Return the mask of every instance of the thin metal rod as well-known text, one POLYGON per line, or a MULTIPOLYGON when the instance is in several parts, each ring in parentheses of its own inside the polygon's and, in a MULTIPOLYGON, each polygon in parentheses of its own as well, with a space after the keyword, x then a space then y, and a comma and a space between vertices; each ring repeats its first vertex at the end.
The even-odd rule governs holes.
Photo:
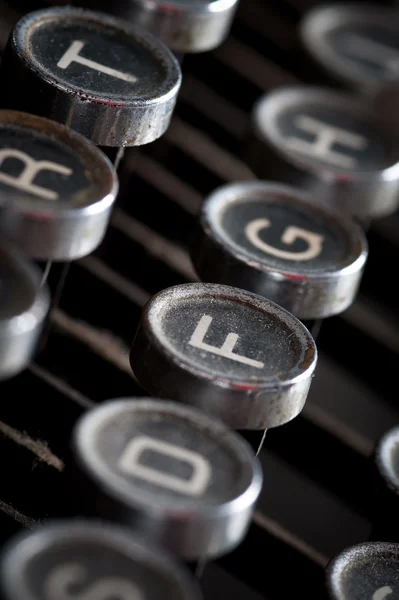
POLYGON ((40 350, 43 350, 49 336, 51 330, 52 320, 52 316, 54 312, 58 306, 65 283, 70 266, 70 262, 63 264, 61 268, 61 272, 55 285, 55 288, 52 295, 51 302, 44 329, 41 337, 40 344, 40 350))
POLYGON ((195 575, 197 579, 200 579, 202 576, 207 563, 208 562, 205 556, 198 560, 195 571, 195 575))
POLYGON ((256 456, 258 456, 263 447, 264 443, 266 437, 267 429, 265 429, 261 440, 258 447, 256 454, 256 456))
POLYGON ((45 285, 47 281, 51 270, 52 262, 51 260, 48 260, 46 264, 45 268, 43 272, 42 279, 40 285, 41 288, 45 285))
POLYGON ((323 320, 324 319, 317 319, 308 324, 310 325, 309 330, 312 335, 313 339, 316 341, 319 335, 321 328, 323 320))
POLYGON ((122 160, 124 156, 125 152, 125 147, 123 146, 118 149, 114 162, 115 171, 116 170, 118 170, 120 163, 122 160))

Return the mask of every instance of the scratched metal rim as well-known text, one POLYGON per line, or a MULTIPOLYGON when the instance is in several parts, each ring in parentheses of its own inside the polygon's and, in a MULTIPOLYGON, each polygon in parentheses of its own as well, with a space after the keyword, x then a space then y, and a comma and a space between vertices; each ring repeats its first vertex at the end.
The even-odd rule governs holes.
POLYGON ((315 60, 319 62, 326 70, 348 85, 372 86, 381 83, 385 80, 377 77, 365 69, 359 68, 342 56, 338 55, 328 42, 328 36, 343 27, 348 29, 352 25, 368 25, 381 28, 387 31, 399 34, 399 12, 382 5, 367 6, 367 4, 352 3, 347 5, 343 4, 317 6, 306 13, 300 25, 300 32, 302 43, 315 60))
POLYGON ((399 426, 398 426, 391 429, 383 435, 378 444, 375 451, 375 460, 379 471, 389 487, 391 489, 397 494, 399 494, 399 481, 397 472, 394 467, 393 462, 393 454, 396 448, 399 455, 399 426))
POLYGON ((347 548, 331 561, 328 566, 326 572, 326 577, 327 585, 330 595, 333 600, 348 600, 348 597, 343 588, 346 576, 352 571, 348 565, 353 561, 363 560, 372 564, 376 559, 383 558, 387 558, 393 560, 399 565, 399 544, 387 542, 364 542, 347 548))
POLYGON ((9 245, 6 247, 0 244, 0 265, 3 257, 12 264, 12 269, 15 275, 23 277, 26 288, 29 288, 29 295, 24 295, 25 307, 13 316, 0 319, 0 337, 9 338, 17 337, 40 327, 44 320, 49 308, 50 302, 50 295, 47 286, 40 286, 42 277, 40 271, 36 265, 30 262, 15 248, 9 245))
POLYGON ((142 93, 139 97, 127 99, 118 99, 115 104, 121 107, 139 107, 151 105, 164 104, 176 97, 180 87, 182 76, 178 61, 165 44, 146 31, 116 17, 103 13, 70 6, 61 6, 34 11, 27 14, 18 21, 13 30, 10 38, 16 52, 25 63, 40 76, 45 75, 46 79, 56 88, 67 92, 74 92, 79 97, 91 102, 102 104, 104 100, 103 96, 80 91, 76 86, 61 84, 55 76, 42 68, 29 51, 29 37, 36 28, 50 24, 53 20, 58 21, 61 17, 64 22, 79 22, 96 24, 107 30, 120 33, 131 40, 133 44, 148 52, 153 58, 161 64, 164 75, 162 84, 147 93, 142 93), (21 51, 21 47, 27 50, 21 51))
POLYGON ((24 568, 34 558, 53 545, 60 545, 65 541, 85 542, 102 544, 112 548, 116 548, 123 555, 135 562, 139 561, 161 571, 166 580, 172 579, 177 588, 182 592, 176 600, 201 600, 201 594, 197 583, 184 568, 179 565, 165 550, 160 551, 145 542, 142 537, 134 532, 129 533, 119 525, 112 525, 102 521, 78 518, 67 521, 52 521, 31 532, 19 533, 7 544, 2 552, 2 558, 0 566, 0 585, 7 599, 24 600, 37 600, 37 595, 31 592, 24 568))
POLYGON ((315 163, 286 149, 283 145, 281 136, 276 126, 276 116, 285 109, 300 104, 309 106, 313 103, 317 105, 333 107, 339 110, 343 109, 357 118, 361 117, 363 121, 374 124, 375 128, 385 134, 386 139, 391 139, 395 145, 392 151, 393 156, 385 167, 372 171, 350 171, 351 179, 354 181, 367 183, 399 181, 399 148, 398 143, 386 126, 366 104, 352 95, 339 92, 328 88, 309 86, 293 86, 277 89, 261 97, 255 105, 252 114, 254 133, 272 147, 276 154, 302 170, 312 173, 318 179, 322 178, 327 182, 334 182, 348 177, 348 171, 315 163))
MULTIPOLYGON (((82 135, 62 124, 45 118, 23 112, 8 110, 0 110, 0 129, 10 126, 16 129, 31 131, 36 131, 43 137, 48 137, 65 146, 73 153, 77 154, 85 166, 91 181, 90 186, 84 190, 84 203, 80 206, 63 206, 62 210, 52 207, 52 201, 48 201, 38 198, 27 200, 16 197, 12 199, 11 208, 14 212, 18 211, 23 214, 40 215, 44 218, 53 219, 65 218, 72 219, 80 219, 83 215, 93 215, 106 212, 116 199, 119 186, 118 178, 115 170, 109 159, 93 144, 82 135)), ((0 207, 7 210, 8 206, 7 194, 0 193, 0 207)))
POLYGON ((177 520, 186 521, 189 513, 213 520, 224 515, 228 516, 238 513, 245 513, 253 507, 262 489, 263 477, 259 460, 245 440, 218 420, 193 407, 168 400, 161 400, 145 398, 118 398, 105 402, 85 414, 78 422, 73 431, 73 447, 79 449, 75 454, 75 460, 85 466, 92 479, 111 496, 131 508, 149 510, 153 518, 162 517, 165 513, 165 505, 161 503, 148 505, 148 497, 154 497, 154 495, 135 489, 116 475, 97 455, 94 449, 97 431, 101 428, 104 419, 135 412, 141 414, 154 408, 161 414, 198 426, 219 440, 223 440, 223 444, 241 463, 241 480, 236 487, 241 489, 235 497, 220 504, 196 505, 192 504, 187 514, 177 499, 173 507, 167 508, 167 514, 177 520), (249 480, 250 485, 244 488, 249 480))
POLYGON ((226 298, 231 301, 249 305, 257 311, 267 313, 279 321, 296 336, 297 345, 302 349, 301 354, 297 359, 296 365, 288 372, 281 373, 277 376, 252 377, 250 381, 251 390, 264 392, 282 390, 310 379, 315 369, 317 361, 317 350, 313 338, 305 326, 293 315, 277 304, 261 296, 241 289, 226 285, 207 283, 189 283, 170 287, 155 294, 144 307, 141 320, 146 331, 146 336, 151 339, 151 343, 157 350, 161 356, 165 356, 177 368, 220 387, 234 389, 238 386, 248 387, 248 380, 244 380, 239 376, 229 375, 228 379, 221 376, 217 376, 208 368, 204 367, 198 368, 172 346, 165 335, 160 330, 159 320, 164 310, 171 302, 192 297, 226 298))
POLYGON ((251 181, 249 182, 239 182, 222 186, 218 188, 208 196, 202 206, 201 219, 205 232, 208 228, 215 237, 215 241, 223 248, 232 248, 238 259, 277 280, 291 280, 291 275, 296 276, 299 271, 268 266, 266 262, 256 258, 248 251, 233 241, 225 232, 221 224, 224 211, 229 205, 240 201, 244 202, 256 199, 265 202, 276 201, 275 196, 283 197, 284 201, 316 213, 326 221, 338 227, 345 238, 348 249, 348 255, 345 261, 335 266, 323 267, 306 272, 306 280, 319 283, 361 272, 367 259, 368 251, 367 239, 361 228, 352 218, 350 214, 344 215, 316 202, 310 195, 289 186, 275 182, 263 181, 251 181))

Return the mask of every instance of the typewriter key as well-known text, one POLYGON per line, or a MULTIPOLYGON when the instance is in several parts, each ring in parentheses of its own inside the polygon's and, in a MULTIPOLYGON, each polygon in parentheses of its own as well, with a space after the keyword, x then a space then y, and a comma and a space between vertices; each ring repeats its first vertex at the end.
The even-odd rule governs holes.
POLYGON ((16 25, 9 39, 1 67, 1 77, 8 82, 1 99, 2 107, 24 110, 67 124, 99 146, 136 146, 151 142, 161 136, 168 127, 181 81, 181 72, 177 61, 168 48, 150 34, 117 19, 103 14, 70 7, 59 7, 32 12, 23 17, 16 25))
POLYGON ((319 319, 340 313, 350 305, 355 297, 367 256, 367 243, 361 229, 347 217, 332 212, 311 201, 308 196, 290 187, 269 182, 248 182, 223 186, 208 197, 202 208, 199 238, 192 252, 193 260, 197 273, 203 281, 227 284, 243 288, 266 297, 287 309, 301 319, 319 319))
POLYGON ((399 596, 399 544, 380 542, 370 542, 358 544, 345 550, 331 562, 327 569, 327 584, 330 597, 334 600, 383 600, 387 597, 391 600, 397 600, 399 596))
POLYGON ((399 426, 390 430, 382 437, 377 446, 375 454, 375 461, 379 472, 389 489, 399 496, 399 426))
POLYGON ((0 110, 0 231, 31 256, 37 259, 63 261, 78 259, 92 252, 101 242, 106 230, 118 187, 116 173, 109 161, 99 150, 84 138, 66 127, 55 122, 25 113, 0 110))
POLYGON ((220 555, 233 549, 245 535, 256 500, 260 492, 262 481, 261 469, 249 446, 222 424, 187 406, 170 402, 141 399, 122 399, 108 402, 86 413, 75 428, 73 439, 73 453, 78 472, 86 478, 93 491, 95 509, 98 515, 126 522, 144 534, 146 538, 158 542, 181 557, 189 560, 220 555))
POLYGON ((201 595, 191 577, 169 557, 150 547, 136 536, 108 523, 82 520, 74 520, 47 524, 33 532, 20 534, 9 542, 3 554, 0 570, 2 599, 7 600, 112 600, 159 600, 163 598, 170 600, 200 600, 201 595))
POLYGON ((397 11, 380 5, 348 4, 320 6, 310 10, 303 20, 300 28, 303 44, 314 59, 336 79, 363 92, 373 94, 385 80, 399 77, 399 15, 397 11))
POLYGON ((150 4, 147 0, 127 0, 127 2, 118 3, 111 9, 121 16, 143 27, 159 38, 172 50, 178 54, 204 52, 212 50, 221 44, 227 36, 238 4, 238 0, 198 0, 194 1, 178 0, 156 0, 150 4))
POLYGON ((41 275, 37 268, 29 263, 14 250, 1 246, 0 251, 0 379, 5 379, 17 374, 29 364, 35 349, 49 305, 49 295, 46 287, 40 287, 41 275))
POLYGON ((316 348, 312 337, 300 321, 278 305, 252 293, 231 287, 213 284, 186 284, 169 288, 155 295, 145 307, 130 353, 130 363, 139 382, 149 393, 163 397, 168 397, 197 407, 217 417, 234 429, 262 429, 278 426, 293 419, 302 409, 309 389, 317 358, 316 348))
POLYGON ((282 180, 311 191, 318 202, 323 202, 334 208, 348 210, 358 218, 365 220, 390 214, 396 209, 399 199, 399 148, 396 135, 383 121, 360 101, 350 96, 326 89, 307 87, 294 87, 276 90, 261 98, 255 106, 253 113, 253 136, 250 148, 250 159, 254 168, 261 177, 282 180))

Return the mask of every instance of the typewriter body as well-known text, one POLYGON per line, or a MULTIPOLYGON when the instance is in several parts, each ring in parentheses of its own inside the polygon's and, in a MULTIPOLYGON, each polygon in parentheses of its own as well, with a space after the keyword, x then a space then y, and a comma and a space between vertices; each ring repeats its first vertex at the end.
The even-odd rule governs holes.
MULTIPOLYGON (((9 364, 0 384, 0 528, 2 548, 2 600, 150 600, 158 598, 253 600, 304 597, 311 599, 379 600, 399 598, 399 452, 397 375, 399 351, 397 264, 399 257, 399 188, 396 103, 399 48, 399 4, 322 5, 314 0, 242 0, 227 18, 193 25, 194 16, 181 17, 178 28, 151 14, 158 2, 81 2, 84 9, 112 13, 84 38, 83 24, 73 36, 72 7, 1 0, 0 199, 5 259, 10 248, 33 267, 35 276, 9 291, 5 277, 0 290, 14 307, 29 301, 39 330, 10 347, 6 313, 0 360, 9 364), (218 452, 219 420, 245 437, 253 449, 250 460, 234 437, 225 455, 245 462, 253 496, 244 515, 217 530, 206 513, 180 544, 185 519, 160 525, 159 506, 147 515, 140 495, 138 516, 131 517, 124 487, 101 497, 115 477, 90 461, 99 447, 90 441, 102 417, 122 420, 112 440, 123 438, 124 405, 104 401, 147 398, 176 400, 178 408, 190 405, 213 422, 201 425, 218 452), (45 572, 51 561, 51 546, 82 536, 86 521, 74 525, 76 518, 105 523, 90 540, 109 537, 126 549, 138 533, 144 545, 161 530, 174 566, 163 563, 163 544, 154 543, 156 556, 133 547, 128 551, 167 575, 182 567, 168 591, 144 590, 150 571, 140 571, 136 584, 110 578, 105 554, 97 554, 97 576, 80 570, 45 572), (329 233, 310 233, 304 220, 272 228, 280 213, 253 212, 244 231, 260 256, 271 256, 278 276, 261 269, 236 231, 226 243, 221 225, 238 227, 243 211, 223 221, 236 200, 269 202, 266 196, 291 197, 312 214, 318 226, 327 219, 333 235, 345 236, 344 250, 329 242, 332 275, 300 265, 319 256, 329 233), (82 197, 73 207, 87 206, 84 216, 70 212, 62 223, 23 203, 19 191, 34 198, 53 190, 58 176, 64 179, 59 194, 69 202, 68 176, 80 170, 82 179, 92 172, 93 211, 82 197), (135 33, 141 54, 133 64, 126 59, 131 33, 118 34, 118 18, 145 32, 154 17, 157 32, 178 56, 135 33), (7 127, 18 133, 20 125, 60 146, 30 160, 31 137, 22 138, 10 155, 2 136, 7 127), (263 368, 267 361, 282 372, 292 371, 287 382, 250 386, 225 381, 263 368), (142 102, 114 101, 130 85, 144 81, 142 102), (91 85, 103 100, 93 108, 79 97, 78 85, 91 85), (39 535, 30 557, 12 540, 27 540, 39 535), (280 124, 292 146, 280 145, 273 123, 280 124), (116 46, 102 47, 102 28, 113 34, 116 46), (169 333, 167 319, 177 333, 164 352, 159 349, 169 333), (56 84, 50 60, 57 55, 60 76, 56 84), (222 365, 217 386, 209 361, 222 365), (304 114, 283 122, 300 103, 304 114), (23 119, 6 111, 32 112, 32 118, 23 119), (32 10, 51 11, 35 23, 32 10), (291 276, 277 265, 290 260, 291 276), (82 420, 99 409, 96 423, 82 420), (62 133, 41 119, 63 124, 62 133), (70 463, 80 463, 77 480, 70 463), (242 305, 255 312, 239 316, 242 305), (81 229, 75 230, 78 219, 87 219, 81 229), (138 5, 153 6, 141 15, 138 5), (186 334, 189 345, 177 348, 186 334), (354 168, 359 154, 365 165, 354 168), (259 180, 276 186, 259 188, 259 180), (263 296, 278 303, 263 305, 263 296), (79 80, 81 70, 91 75, 79 80)), ((199 509, 195 499, 205 487, 210 467, 201 456, 201 434, 187 441, 180 430, 152 446, 140 420, 140 443, 119 457, 128 474, 169 490, 190 496, 186 521, 199 509), (189 470, 184 480, 153 467, 159 455, 189 470)), ((228 495, 239 479, 214 458, 215 493, 228 495)), ((181 8, 208 2, 168 2, 180 20, 181 8)), ((199 422, 175 409, 173 427, 186 418, 198 428, 199 422)), ((111 438, 104 445, 104 453, 115 451, 111 438)), ((81 566, 91 553, 83 548, 81 566)))

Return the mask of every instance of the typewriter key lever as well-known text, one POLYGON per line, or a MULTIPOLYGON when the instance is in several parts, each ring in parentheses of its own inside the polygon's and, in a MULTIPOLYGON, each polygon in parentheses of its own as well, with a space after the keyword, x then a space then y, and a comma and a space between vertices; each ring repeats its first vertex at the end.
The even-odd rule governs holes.
POLYGON ((166 555, 150 547, 136 536, 106 522, 73 520, 46 524, 33 532, 21 534, 12 539, 5 548, 0 567, 1 600, 112 600, 159 600, 163 598, 170 600, 201 600, 201 595, 190 575, 166 555))
POLYGON ((108 224, 113 203, 116 197, 118 186, 115 170, 103 153, 79 134, 58 123, 26 113, 0 110, 0 232, 32 257, 39 260, 62 261, 75 260, 91 253, 102 241, 108 224))
POLYGON ((327 568, 327 586, 331 600, 386 600, 397 600, 399 596, 399 544, 382 542, 369 542, 359 544, 346 549, 331 562, 327 568))
POLYGON ((318 62, 334 79, 365 94, 372 95, 386 82, 399 77, 399 16, 398 11, 378 3, 366 5, 357 3, 318 6, 309 11, 302 21, 300 30, 302 41, 313 60, 318 62))
POLYGON ((261 468, 250 447, 237 435, 215 420, 190 407, 171 402, 132 398, 110 401, 86 413, 75 427, 72 446, 76 478, 85 500, 88 514, 94 510, 98 516, 114 519, 130 525, 150 540, 160 544, 182 558, 189 560, 219 556, 231 550, 241 542, 248 528, 253 509, 262 485, 261 468))
POLYGON ((322 88, 304 87, 280 88, 261 98, 255 106, 253 113, 253 127, 249 158, 255 171, 263 178, 288 182, 296 186, 310 191, 317 202, 322 202, 334 209, 348 211, 365 223, 376 217, 387 216, 396 210, 399 200, 399 148, 397 136, 387 124, 361 101, 345 94, 322 88))
POLYGON ((209 196, 202 207, 198 240, 192 250, 193 263, 200 278, 204 281, 219 283, 240 287, 265 297, 279 304, 302 320, 319 319, 336 315, 344 310, 354 301, 367 256, 367 243, 360 227, 351 220, 350 216, 341 215, 317 204, 309 197, 293 188, 279 184, 266 182, 247 182, 223 186, 209 196))
POLYGON ((1 75, 8 84, 1 99, 2 107, 27 111, 68 125, 98 145, 115 147, 136 146, 149 143, 161 136, 168 127, 181 81, 181 72, 177 60, 165 45, 150 34, 123 21, 104 14, 70 7, 56 7, 32 12, 24 16, 15 26, 10 36, 1 67, 1 75))
POLYGON ((301 410, 304 405, 316 364, 317 354, 313 339, 302 323, 284 309, 270 301, 252 293, 231 287, 213 284, 187 284, 169 288, 155 295, 145 307, 130 353, 131 366, 139 382, 149 393, 191 404, 217 417, 233 429, 262 429, 279 426, 293 419, 301 410))
POLYGON ((40 271, 33 265, 28 262, 13 249, 0 246, 0 380, 15 376, 28 365, 35 350, 49 306, 49 295, 46 287, 40 287, 41 278, 40 271))

